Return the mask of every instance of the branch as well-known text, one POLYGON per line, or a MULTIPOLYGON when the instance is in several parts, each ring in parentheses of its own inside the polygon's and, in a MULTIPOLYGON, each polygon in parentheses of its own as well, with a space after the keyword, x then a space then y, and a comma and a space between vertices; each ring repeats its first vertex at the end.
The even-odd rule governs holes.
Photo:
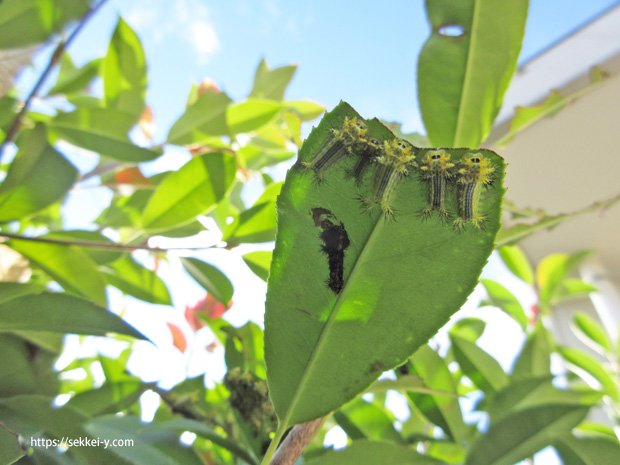
POLYGON ((195 247, 172 247, 164 248, 150 247, 146 245, 129 245, 114 243, 110 243, 73 239, 57 239, 46 237, 34 237, 24 236, 16 234, 4 232, 0 232, 0 236, 9 239, 20 240, 66 246, 75 246, 89 248, 127 251, 146 250, 154 253, 161 252, 167 252, 173 250, 203 250, 213 248, 213 246, 195 247))
POLYGON ((305 448, 312 440, 327 417, 322 417, 305 423, 296 425, 289 433, 278 448, 269 465, 293 465, 302 453, 305 448))
POLYGON ((60 59, 67 48, 71 44, 88 21, 108 0, 100 0, 97 4, 92 7, 82 16, 74 29, 65 40, 60 42, 56 47, 49 61, 24 102, 23 106, 13 119, 0 146, 0 161, 7 145, 12 142, 20 129, 23 118, 29 109, 32 102, 37 96, 41 88, 60 59))

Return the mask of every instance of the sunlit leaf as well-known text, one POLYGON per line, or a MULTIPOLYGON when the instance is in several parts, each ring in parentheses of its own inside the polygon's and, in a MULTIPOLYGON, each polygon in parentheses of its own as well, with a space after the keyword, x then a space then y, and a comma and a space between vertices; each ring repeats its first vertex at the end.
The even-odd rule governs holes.
POLYGON ((231 105, 227 108, 226 116, 227 124, 231 134, 236 134, 254 131, 269 123, 280 111, 282 107, 280 103, 271 100, 253 99, 248 100, 237 104, 231 105))
POLYGON ((500 256, 510 271, 516 276, 528 284, 533 285, 534 283, 534 276, 532 268, 529 261, 519 246, 505 246, 498 249, 500 256))
POLYGON ((1 332, 24 330, 99 335, 104 335, 111 332, 143 339, 145 337, 117 316, 96 305, 83 299, 65 294, 44 292, 44 293, 29 295, 10 300, 0 304, 0 328, 1 332))
POLYGON ((40 211, 63 198, 77 179, 77 169, 48 144, 44 127, 37 125, 34 130, 23 134, 20 141, 18 154, 11 164, 6 177, 0 188, 0 222, 15 220, 28 216, 40 211))
POLYGON ((256 71, 253 87, 250 93, 250 97, 277 100, 282 100, 285 91, 297 68, 296 66, 292 65, 270 69, 265 60, 262 59, 256 71))
POLYGON ((511 317, 524 329, 527 327, 528 322, 528 318, 522 306, 516 297, 511 292, 498 282, 486 279, 479 280, 483 284, 488 296, 488 301, 483 303, 498 307, 511 317))
MULTIPOLYGON (((271 396, 282 424, 288 425, 323 415, 347 401, 366 388, 384 371, 400 364, 442 326, 462 304, 475 285, 482 267, 493 247, 493 239, 498 224, 504 166, 500 157, 485 150, 484 155, 493 163, 497 176, 492 187, 484 191, 482 202, 487 218, 484 230, 469 225, 461 234, 435 216, 427 221, 421 221, 420 212, 427 206, 428 186, 414 174, 403 179, 397 187, 393 200, 396 221, 388 220, 377 208, 369 214, 362 211, 359 197, 372 195, 372 169, 359 187, 344 175, 356 161, 350 157, 326 171, 323 182, 318 183, 314 174, 298 162, 290 172, 278 198, 278 236, 270 272, 265 321, 266 335, 266 355, 271 396), (331 270, 327 253, 322 252, 321 226, 323 212, 329 216, 340 238, 346 233, 349 245, 341 259, 335 258, 331 270), (342 280, 336 266, 342 259, 342 280)), ((300 152, 300 159, 308 161, 331 133, 330 128, 340 127, 345 115, 360 118, 349 106, 343 103, 326 116, 306 141, 300 152)), ((386 140, 394 136, 376 120, 367 122, 371 136, 386 140)), ((447 209, 456 212, 457 200, 455 191, 447 191, 447 209)), ((467 149, 452 149, 451 154, 456 161, 467 149)))
POLYGON ((204 93, 198 97, 197 101, 187 108, 185 112, 173 125, 168 134, 167 142, 171 144, 184 145, 198 143, 207 138, 214 136, 219 136, 228 134, 228 129, 226 121, 226 111, 229 105, 233 101, 224 93, 204 93))
POLYGON ((609 336, 601 325, 595 320, 584 312, 577 312, 573 318, 573 323, 578 331, 587 339, 602 349, 606 352, 612 352, 613 348, 612 343, 609 336))
POLYGON ((192 222, 199 215, 206 214, 213 209, 218 201, 225 197, 233 183, 236 171, 236 166, 234 158, 228 154, 217 152, 195 157, 178 170, 167 175, 150 198, 144 210, 142 221, 142 226, 149 230, 166 230, 192 222))
POLYGON ((465 0, 456 4, 450 0, 426 1, 426 7, 432 31, 420 54, 418 64, 418 96, 424 122, 431 142, 436 146, 463 147, 477 147, 484 141, 501 106, 504 94, 516 68, 523 37, 528 7, 528 0, 516 0, 508 2, 493 0, 465 0))
POLYGON ((87 254, 78 248, 72 246, 42 243, 14 239, 9 242, 9 246, 24 256, 32 263, 41 269, 59 284, 68 291, 87 297, 97 304, 106 306, 105 283, 94 262, 89 258, 87 254))
POLYGON ((102 61, 102 71, 104 95, 106 106, 131 115, 135 122, 143 111, 145 104, 145 97, 147 84, 146 63, 144 52, 139 38, 131 28, 123 19, 119 18, 110 43, 107 54, 102 61))
POLYGON ((158 277, 156 273, 141 265, 134 260, 127 254, 104 268, 104 273, 106 281, 113 286, 130 295, 144 301, 156 304, 167 305, 171 305, 171 298, 165 283, 158 277))
POLYGON ((232 284, 226 275, 217 268, 210 264, 192 257, 180 258, 183 265, 187 272, 217 300, 227 305, 232 300, 234 289, 232 284))
POLYGON ((553 443, 554 448, 558 451, 564 465, 616 465, 620 456, 620 444, 616 438, 602 436, 582 437, 578 437, 568 434, 564 434, 555 439, 553 443))
POLYGON ((51 95, 58 94, 70 94, 79 92, 85 90, 91 82, 98 75, 101 59, 96 59, 91 61, 79 68, 75 65, 69 54, 65 53, 61 58, 59 74, 56 83, 48 93, 51 95))
POLYGON ((475 344, 475 343, 451 333, 450 338, 453 345, 452 349, 456 359, 464 373, 468 377, 483 391, 487 393, 492 393, 504 387, 508 382, 508 377, 499 364, 494 358, 475 344))
POLYGON ((248 266, 257 276, 267 282, 272 256, 272 251, 256 251, 248 253, 243 256, 244 261, 248 266))
POLYGON ((534 331, 530 333, 517 358, 512 371, 511 377, 514 379, 523 379, 535 377, 543 377, 550 376, 551 372, 551 347, 550 336, 545 328, 539 324, 534 331))
POLYGON ((612 376, 599 361, 587 353, 579 349, 568 347, 561 347, 557 350, 565 360, 571 366, 573 370, 590 385, 595 388, 601 388, 602 391, 616 401, 620 400, 620 393, 618 385, 612 376))
POLYGON ((287 100, 284 105, 294 111, 300 117, 301 121, 310 121, 318 117, 325 111, 325 107, 317 103, 310 101, 303 100, 301 101, 293 101, 287 100))

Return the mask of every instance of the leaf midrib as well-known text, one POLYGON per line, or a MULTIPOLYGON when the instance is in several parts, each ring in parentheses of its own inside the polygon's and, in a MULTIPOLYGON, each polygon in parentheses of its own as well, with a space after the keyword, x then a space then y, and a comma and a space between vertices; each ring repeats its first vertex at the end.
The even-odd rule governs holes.
POLYGON ((476 36, 475 31, 478 23, 479 7, 481 0, 474 0, 474 8, 469 32, 470 38, 467 54, 467 59, 462 91, 459 103, 457 121, 452 147, 459 147, 468 145, 466 141, 462 141, 462 132, 463 132, 465 112, 463 110, 465 107, 465 102, 468 98, 471 78, 473 64, 472 52, 475 48, 476 40, 476 36))
POLYGON ((289 405, 287 412, 278 429, 288 428, 291 415, 297 403, 304 386, 314 365, 314 362, 319 356, 322 351, 322 342, 328 333, 335 320, 343 296, 350 282, 354 281, 354 277, 361 259, 365 254, 369 248, 369 246, 383 221, 381 215, 379 215, 360 252, 355 259, 353 266, 345 284, 333 306, 330 315, 322 329, 318 339, 311 353, 306 365, 307 369, 304 371, 294 395, 289 405))

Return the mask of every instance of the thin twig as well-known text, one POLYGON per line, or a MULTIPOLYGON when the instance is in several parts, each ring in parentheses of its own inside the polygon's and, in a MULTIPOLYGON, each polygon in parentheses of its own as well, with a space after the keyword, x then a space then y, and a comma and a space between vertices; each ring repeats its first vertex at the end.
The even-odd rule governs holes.
POLYGON ((66 246, 75 246, 88 248, 103 249, 126 251, 146 250, 154 253, 159 252, 167 252, 173 250, 203 250, 215 247, 213 246, 189 247, 169 247, 165 248, 151 247, 144 245, 130 245, 114 243, 110 243, 73 239, 58 239, 46 237, 38 237, 24 236, 16 234, 4 232, 0 232, 0 236, 9 239, 20 240, 66 246))
POLYGON ((54 68, 59 62, 64 52, 77 36, 88 21, 108 0, 100 0, 96 5, 91 8, 82 16, 74 29, 65 40, 60 42, 56 47, 48 63, 44 69, 24 102, 23 106, 14 118, 6 133, 5 137, 0 146, 0 161, 7 145, 12 142, 20 129, 23 118, 29 109, 32 102, 37 96, 41 88, 54 68))
POLYGON ((317 419, 304 423, 295 426, 281 443, 269 465, 292 465, 295 463, 306 447, 312 440, 327 417, 322 417, 317 419))

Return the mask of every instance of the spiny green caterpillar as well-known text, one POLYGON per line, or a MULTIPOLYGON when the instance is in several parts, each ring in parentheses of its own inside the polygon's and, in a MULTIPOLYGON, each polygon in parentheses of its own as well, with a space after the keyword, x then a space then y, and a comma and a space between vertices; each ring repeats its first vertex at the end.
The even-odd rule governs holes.
POLYGON ((353 169, 347 171, 347 176, 354 178, 357 185, 361 183, 363 175, 367 167, 376 160, 376 158, 380 155, 383 148, 383 143, 379 139, 371 138, 361 140, 361 149, 359 153, 359 157, 357 162, 353 169))
POLYGON ((307 162, 302 162, 302 165, 312 170, 318 175, 325 169, 337 161, 343 156, 351 153, 359 147, 367 133, 367 127, 365 123, 358 118, 345 116, 341 129, 330 129, 330 136, 319 149, 315 157, 311 160, 307 162))
POLYGON ((454 221, 454 225, 457 230, 463 230, 466 223, 471 222, 476 228, 480 229, 485 220, 485 216, 479 212, 479 206, 482 188, 492 184, 492 175, 495 169, 490 160, 486 158, 480 153, 472 153, 464 156, 459 163, 457 174, 459 217, 454 221))
POLYGON ((372 210, 377 203, 386 218, 393 218, 394 212, 391 203, 391 197, 398 183, 402 177, 408 174, 409 168, 417 166, 415 162, 414 146, 402 139, 391 139, 393 140, 383 142, 383 153, 376 159, 379 165, 377 173, 375 177, 375 183, 372 198, 363 200, 367 210, 372 210))
POLYGON ((439 149, 437 150, 431 150, 426 153, 422 161, 420 168, 422 179, 429 183, 428 194, 428 206, 422 210, 422 216, 426 218, 430 217, 433 211, 437 211, 442 219, 446 220, 449 216, 448 210, 445 207, 444 199, 448 180, 454 176, 454 170, 455 164, 451 162, 451 156, 447 151, 439 149))

